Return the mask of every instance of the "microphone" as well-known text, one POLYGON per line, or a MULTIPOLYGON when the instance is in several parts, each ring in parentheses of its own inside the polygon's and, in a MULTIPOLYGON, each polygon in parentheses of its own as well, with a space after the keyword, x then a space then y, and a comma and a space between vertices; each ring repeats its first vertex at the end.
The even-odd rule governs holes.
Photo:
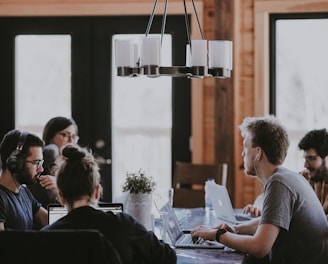
POLYGON ((44 162, 43 166, 44 168, 44 172, 41 174, 49 174, 49 172, 51 168, 54 164, 56 160, 60 153, 59 154, 59 149, 57 145, 53 144, 48 144, 50 145, 46 145, 43 149, 43 156, 44 162))

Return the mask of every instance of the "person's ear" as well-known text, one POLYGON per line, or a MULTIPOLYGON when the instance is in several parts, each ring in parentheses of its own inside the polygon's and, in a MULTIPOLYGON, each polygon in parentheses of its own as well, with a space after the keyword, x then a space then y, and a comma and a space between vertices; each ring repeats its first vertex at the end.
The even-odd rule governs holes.
POLYGON ((102 187, 99 183, 96 187, 95 192, 95 199, 98 200, 99 200, 102 194, 102 187))
POLYGON ((61 192, 59 191, 57 195, 57 198, 62 205, 65 205, 66 203, 66 201, 63 196, 61 192))

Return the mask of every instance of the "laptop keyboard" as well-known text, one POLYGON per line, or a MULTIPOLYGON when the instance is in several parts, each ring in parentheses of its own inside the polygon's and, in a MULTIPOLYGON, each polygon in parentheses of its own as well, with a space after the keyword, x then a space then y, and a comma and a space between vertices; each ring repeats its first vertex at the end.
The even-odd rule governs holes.
POLYGON ((241 215, 235 215, 237 221, 246 221, 250 220, 250 217, 245 216, 241 215))
POLYGON ((205 242, 206 241, 201 238, 198 238, 198 240, 194 242, 193 243, 191 235, 184 235, 179 244, 185 245, 196 244, 201 244, 205 242))

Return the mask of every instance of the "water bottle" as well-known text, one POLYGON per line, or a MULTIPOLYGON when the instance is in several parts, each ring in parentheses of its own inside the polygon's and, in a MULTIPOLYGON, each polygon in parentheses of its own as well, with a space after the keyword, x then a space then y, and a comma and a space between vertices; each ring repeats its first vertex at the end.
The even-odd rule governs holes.
POLYGON ((205 207, 206 211, 214 209, 213 208, 212 201, 211 201, 208 190, 208 185, 212 183, 216 183, 215 182, 214 178, 208 178, 206 182, 205 183, 205 207))

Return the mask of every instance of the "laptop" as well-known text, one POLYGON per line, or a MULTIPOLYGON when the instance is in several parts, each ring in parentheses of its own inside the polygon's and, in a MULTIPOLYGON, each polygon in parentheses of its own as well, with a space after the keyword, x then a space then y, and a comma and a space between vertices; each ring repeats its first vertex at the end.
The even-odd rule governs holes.
POLYGON ((227 189, 225 186, 213 183, 208 185, 208 189, 210 198, 212 202, 214 212, 217 218, 223 222, 229 224, 237 225, 243 223, 252 219, 250 216, 244 214, 238 213, 237 214, 233 208, 227 189))
POLYGON ((216 241, 210 241, 201 239, 197 240, 199 241, 193 242, 191 238, 191 234, 183 232, 183 231, 176 215, 173 208, 169 202, 168 202, 161 207, 159 208, 156 203, 156 200, 155 202, 156 206, 159 211, 163 211, 167 213, 168 215, 168 224, 167 231, 170 239, 173 246, 177 248, 195 248, 218 249, 222 249, 226 246, 216 241))
MULTIPOLYGON (((67 208, 60 204, 49 204, 47 210, 48 208, 48 223, 49 225, 53 223, 59 219, 64 216, 68 213, 67 208)), ((114 214, 118 213, 123 212, 123 204, 121 203, 104 203, 102 202, 97 205, 100 207, 96 208, 105 212, 112 211, 114 214)))

